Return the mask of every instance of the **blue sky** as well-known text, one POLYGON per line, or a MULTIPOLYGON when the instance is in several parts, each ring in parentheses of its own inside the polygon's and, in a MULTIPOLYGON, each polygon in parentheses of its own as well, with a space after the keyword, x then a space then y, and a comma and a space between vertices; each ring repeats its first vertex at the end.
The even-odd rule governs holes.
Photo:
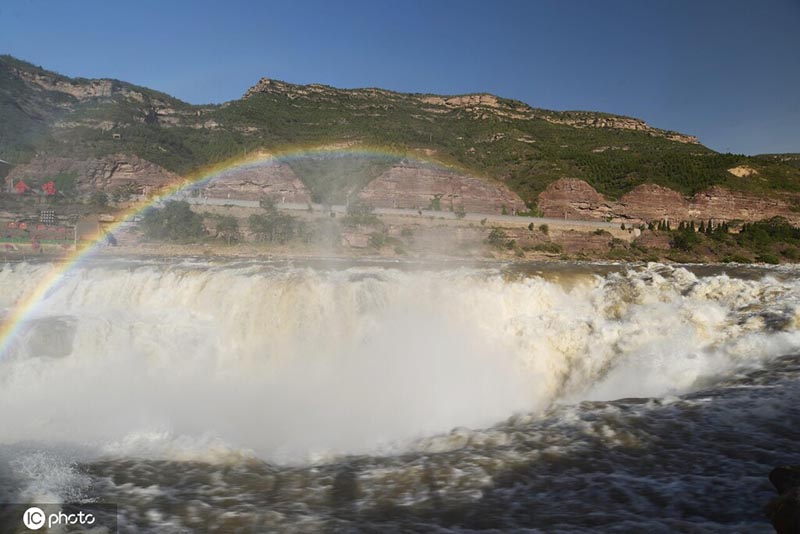
POLYGON ((747 153, 800 152, 800 0, 610 0, 380 1, 223 1, 3 0, 0 4, 0 51, 70 76, 113 77, 161 90, 193 103, 221 102, 239 97, 262 76, 298 83, 324 83, 340 87, 381 87, 400 91, 442 93, 490 92, 544 108, 597 110, 640 117, 655 126, 697 135, 703 143, 717 150, 747 153))

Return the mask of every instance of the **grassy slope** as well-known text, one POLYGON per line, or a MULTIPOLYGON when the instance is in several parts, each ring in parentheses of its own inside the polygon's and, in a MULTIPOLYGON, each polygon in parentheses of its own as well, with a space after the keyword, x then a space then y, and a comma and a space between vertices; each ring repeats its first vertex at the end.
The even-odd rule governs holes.
MULTIPOLYGON (((32 88, 12 73, 15 68, 43 74, 74 84, 86 84, 89 80, 69 79, 6 56, 0 56, 0 158, 16 163, 27 161, 37 152, 85 157, 120 152, 134 153, 174 171, 184 172, 203 164, 231 157, 260 147, 277 148, 288 145, 355 141, 391 147, 397 150, 434 150, 438 159, 505 182, 529 202, 552 181, 565 176, 585 179, 604 194, 616 198, 640 183, 653 182, 690 194, 714 184, 755 192, 800 191, 800 169, 795 160, 768 156, 752 157, 716 153, 700 145, 675 142, 645 132, 602 128, 579 128, 553 123, 541 118, 521 118, 421 102, 421 96, 377 90, 339 90, 318 85, 313 92, 302 86, 261 93, 219 106, 193 106, 161 93, 114 80, 116 90, 111 97, 80 100, 63 93, 32 88), (759 177, 742 179, 730 175, 725 169, 744 164, 758 169, 759 177), (152 120, 153 110, 171 109, 178 124, 152 120), (93 121, 111 121, 114 127, 110 132, 87 126, 93 121), (111 139, 114 132, 121 134, 122 140, 111 139), (68 127, 52 127, 59 120, 68 127), (612 147, 602 152, 592 151, 600 147, 612 147), (142 95, 132 99, 130 92, 142 95)), ((312 161, 292 163, 318 199, 339 200, 346 192, 374 177, 382 165, 340 161, 335 172, 324 172, 324 167, 312 161)), ((551 112, 531 109, 519 102, 499 99, 503 111, 523 109, 535 116, 608 116, 591 112, 551 112)))

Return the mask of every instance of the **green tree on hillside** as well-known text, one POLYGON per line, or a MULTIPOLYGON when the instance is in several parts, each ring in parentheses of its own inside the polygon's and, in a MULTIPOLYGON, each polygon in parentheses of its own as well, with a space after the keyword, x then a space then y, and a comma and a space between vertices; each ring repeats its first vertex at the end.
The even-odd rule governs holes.
POLYGON ((217 223, 216 228, 218 236, 224 238, 229 245, 234 241, 238 241, 240 236, 239 223, 235 217, 229 215, 225 215, 220 217, 217 223))
POLYGON ((204 237, 206 233, 202 221, 202 216, 192 211, 189 204, 183 201, 168 201, 162 209, 153 209, 146 213, 142 222, 142 226, 146 237, 152 239, 179 242, 194 242, 204 237))
POLYGON ((248 219, 248 225, 250 230, 260 242, 271 242, 284 243, 292 239, 295 235, 299 233, 300 225, 296 218, 286 214, 280 213, 276 210, 271 210, 261 214, 252 214, 248 219))
POLYGON ((671 240, 671 246, 683 251, 690 251, 699 243, 700 239, 692 226, 684 226, 676 231, 671 240))
POLYGON ((90 196, 89 200, 90 204, 96 207, 103 208, 107 206, 109 199, 107 194, 101 191, 94 191, 90 196))

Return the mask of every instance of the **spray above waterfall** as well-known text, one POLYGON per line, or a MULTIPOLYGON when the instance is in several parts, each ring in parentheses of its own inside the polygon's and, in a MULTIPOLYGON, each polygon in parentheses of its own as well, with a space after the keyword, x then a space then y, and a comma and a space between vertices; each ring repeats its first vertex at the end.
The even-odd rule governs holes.
MULTIPOLYGON (((676 395, 800 348, 796 327, 800 288, 796 282, 771 279, 743 280, 722 275, 699 277, 683 269, 656 266, 601 276, 578 273, 555 279, 504 274, 494 269, 399 270, 374 267, 327 269, 256 264, 127 264, 95 262, 82 263, 47 296, 47 307, 28 320, 10 347, 3 365, 0 422, 9 440, 75 440, 96 445, 106 453, 207 459, 217 451, 246 451, 266 459, 298 461, 317 454, 366 452, 413 444, 414 440, 462 426, 482 429, 517 413, 536 413, 562 401, 676 395), (781 323, 769 308, 780 302, 781 323)), ((21 298, 20 282, 24 277, 47 281, 51 265, 10 266, 0 271, 4 307, 21 298)))
POLYGON ((402 158, 417 161, 426 165, 440 166, 444 164, 428 159, 422 155, 386 147, 360 145, 342 146, 294 146, 268 151, 258 151, 207 166, 188 174, 178 182, 166 185, 152 194, 145 200, 137 202, 124 212, 118 215, 116 221, 106 227, 103 235, 95 235, 85 243, 80 243, 75 251, 60 262, 60 267, 52 270, 46 278, 40 280, 34 291, 26 292, 24 299, 15 303, 0 324, 0 361, 4 357, 9 343, 15 336, 20 327, 52 290, 62 282, 65 274, 95 253, 103 245, 105 232, 113 232, 129 222, 137 215, 172 198, 179 193, 203 186, 216 178, 243 170, 256 168, 278 162, 289 162, 311 157, 357 156, 363 158, 402 158))

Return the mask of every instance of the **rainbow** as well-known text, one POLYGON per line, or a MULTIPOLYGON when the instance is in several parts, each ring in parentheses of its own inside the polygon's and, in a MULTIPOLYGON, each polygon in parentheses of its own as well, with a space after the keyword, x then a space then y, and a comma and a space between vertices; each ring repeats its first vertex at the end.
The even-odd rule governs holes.
POLYGON ((149 208, 168 199, 185 190, 203 185, 224 174, 277 162, 283 162, 311 157, 330 156, 355 156, 368 158, 381 157, 406 158, 425 164, 441 167, 456 167, 428 158, 425 154, 420 152, 357 144, 341 144, 337 145, 296 146, 269 152, 262 150, 213 164, 194 171, 174 183, 166 185, 146 200, 137 203, 117 216, 117 220, 84 244, 78 244, 75 251, 69 255, 40 282, 35 289, 23 297, 0 325, 0 361, 4 358, 11 344, 29 318, 34 315, 47 296, 59 287, 69 272, 98 251, 103 243, 105 232, 113 232, 149 208))

